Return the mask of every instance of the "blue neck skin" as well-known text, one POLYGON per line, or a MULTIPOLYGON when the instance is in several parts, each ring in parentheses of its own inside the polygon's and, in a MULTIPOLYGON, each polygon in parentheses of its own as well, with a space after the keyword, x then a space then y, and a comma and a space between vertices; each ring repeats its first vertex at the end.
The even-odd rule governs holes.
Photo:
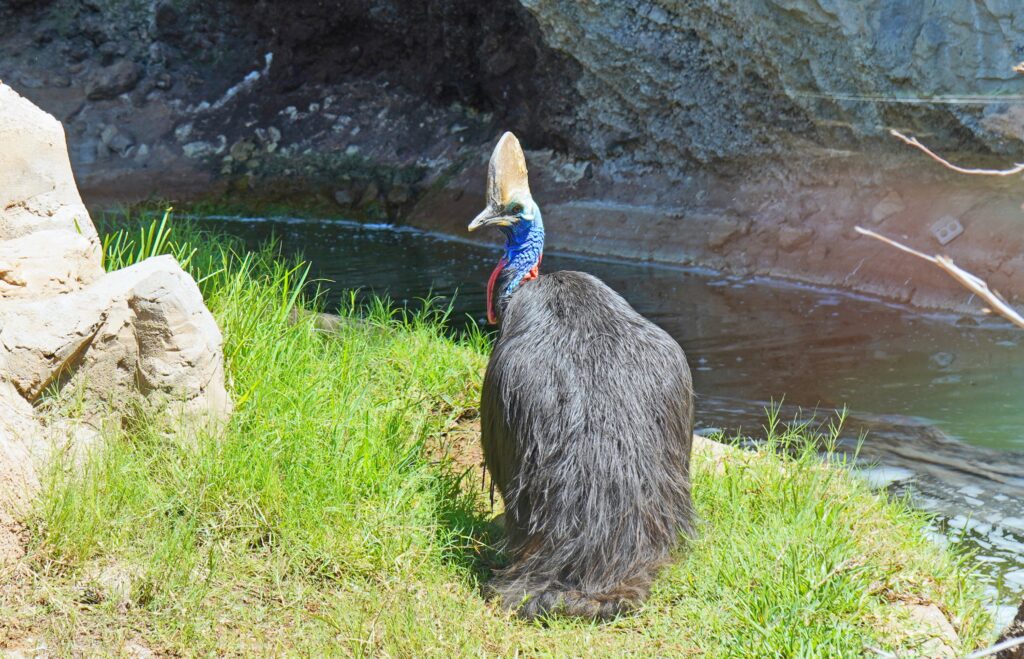
POLYGON ((513 293, 528 273, 539 262, 543 250, 545 233, 541 213, 536 204, 532 204, 520 215, 521 219, 510 226, 499 227, 506 237, 506 242, 504 258, 505 264, 501 274, 502 288, 498 295, 499 299, 505 300, 513 293), (527 218, 532 210, 532 219, 524 219, 524 214, 527 218))

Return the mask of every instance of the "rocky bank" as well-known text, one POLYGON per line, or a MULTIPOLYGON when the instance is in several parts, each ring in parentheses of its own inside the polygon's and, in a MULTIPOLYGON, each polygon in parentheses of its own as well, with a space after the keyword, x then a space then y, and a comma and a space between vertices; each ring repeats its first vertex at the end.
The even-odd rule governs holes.
POLYGON ((941 273, 889 253, 851 229, 861 223, 929 252, 944 251, 1013 300, 1024 296, 1024 266, 1020 180, 957 177, 886 136, 889 127, 911 132, 954 157, 988 167, 1018 160, 1024 138, 1023 78, 1010 70, 1024 55, 1024 15, 1013 2, 776 0, 675 2, 534 0, 371 2, 363 0, 272 2, 174 0, 18 0, 0 10, 0 78, 58 117, 68 130, 72 161, 87 203, 98 207, 151 198, 213 202, 216 209, 352 216, 460 233, 482 200, 485 160, 495 137, 510 128, 523 140, 549 229, 549 248, 715 268, 743 276, 768 274, 852 289, 924 306, 971 308, 970 296, 941 273), (930 227, 949 216, 962 223, 964 233, 941 247, 930 227))

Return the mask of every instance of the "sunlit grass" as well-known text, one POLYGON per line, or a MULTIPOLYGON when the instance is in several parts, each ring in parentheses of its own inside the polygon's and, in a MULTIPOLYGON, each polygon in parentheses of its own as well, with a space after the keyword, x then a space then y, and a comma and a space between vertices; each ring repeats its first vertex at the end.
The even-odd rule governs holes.
POLYGON ((603 625, 557 620, 539 626, 510 619, 479 594, 494 553, 493 513, 475 474, 437 463, 425 446, 476 406, 488 340, 477 332, 455 339, 445 333, 442 311, 402 312, 380 303, 366 307, 347 304, 335 331, 321 331, 305 267, 270 250, 241 252, 236 242, 178 226, 173 241, 166 223, 106 239, 109 265, 123 265, 164 250, 176 254, 196 277, 225 337, 226 368, 236 409, 225 429, 200 435, 144 415, 122 424, 78 466, 58 462, 45 479, 45 491, 31 520, 31 551, 12 587, 0 593, 0 641, 38 635, 59 652, 121 653, 129 641, 174 654, 430 655, 617 654, 735 656, 861 656, 867 646, 912 648, 925 639, 906 622, 900 602, 936 602, 953 620, 966 648, 975 645, 988 630, 980 592, 964 561, 924 539, 925 518, 902 503, 874 495, 841 465, 825 465, 817 455, 831 434, 786 427, 770 417, 768 447, 759 455, 735 449, 718 460, 702 452, 694 456, 693 489, 700 519, 697 537, 660 576, 650 600, 638 615, 603 625))

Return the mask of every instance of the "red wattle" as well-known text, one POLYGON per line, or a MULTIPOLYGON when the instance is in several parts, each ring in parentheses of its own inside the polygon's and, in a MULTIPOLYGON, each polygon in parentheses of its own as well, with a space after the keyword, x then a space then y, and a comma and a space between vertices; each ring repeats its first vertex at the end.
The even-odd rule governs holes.
POLYGON ((542 258, 542 254, 538 256, 538 260, 534 265, 523 278, 521 281, 522 282, 530 281, 539 278, 539 268, 541 264, 542 258))
MULTIPOLYGON (((503 256, 499 261, 489 278, 487 286, 487 321, 489 325, 497 325, 497 319, 494 308, 493 289, 496 282, 501 272, 507 264, 507 259, 503 256)), ((538 256, 538 260, 522 279, 521 282, 531 281, 538 278, 539 274, 539 269, 542 258, 542 254, 538 256)))
POLYGON ((497 324, 497 319, 494 309, 493 292, 494 286, 500 273, 507 263, 504 255, 499 261, 496 267, 490 275, 487 286, 487 320, 488 324, 493 325, 497 324))

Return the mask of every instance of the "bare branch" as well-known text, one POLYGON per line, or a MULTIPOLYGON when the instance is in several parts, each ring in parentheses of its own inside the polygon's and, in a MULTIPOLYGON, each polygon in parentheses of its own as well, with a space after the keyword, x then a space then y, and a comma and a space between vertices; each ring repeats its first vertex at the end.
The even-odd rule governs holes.
POLYGON ((859 233, 879 240, 897 248, 903 251, 933 263, 936 263, 936 257, 928 255, 900 243, 873 231, 857 226, 854 229, 859 233))
POLYGON ((937 265, 973 293, 987 302, 995 312, 1024 330, 1024 318, 988 287, 987 283, 974 275, 956 266, 950 258, 943 255, 931 256, 918 251, 873 231, 858 226, 854 229, 859 233, 886 243, 908 253, 937 265))
POLYGON ((966 656, 965 659, 981 659, 998 653, 1004 650, 1024 645, 1024 637, 1018 637, 1005 640, 992 646, 975 652, 966 656))
POLYGON ((1002 170, 964 168, 951 163, 935 153, 913 137, 908 137, 894 129, 890 129, 890 134, 907 144, 920 150, 934 160, 938 162, 948 169, 961 173, 971 175, 998 176, 1008 176, 1024 172, 1024 163, 1017 163, 1013 168, 1002 170))

